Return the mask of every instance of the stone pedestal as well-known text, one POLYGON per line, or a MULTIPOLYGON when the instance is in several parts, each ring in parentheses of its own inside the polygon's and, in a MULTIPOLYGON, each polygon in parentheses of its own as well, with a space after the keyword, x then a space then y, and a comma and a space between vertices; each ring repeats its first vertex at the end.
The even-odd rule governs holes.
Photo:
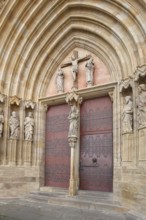
POLYGON ((133 145, 134 147, 133 142, 133 133, 126 133, 122 135, 122 161, 125 162, 132 162, 133 158, 133 145))
POLYGON ((17 151, 17 141, 19 140, 15 139, 12 139, 8 140, 8 163, 9 165, 14 166, 16 165, 17 157, 16 159, 17 151))
POLYGON ((140 162, 142 160, 146 160, 146 128, 140 128, 138 132, 139 136, 139 147, 138 152, 140 162))
POLYGON ((32 141, 25 140, 24 143, 23 157, 24 161, 24 165, 26 166, 30 166, 32 161, 31 157, 32 159, 32 141))

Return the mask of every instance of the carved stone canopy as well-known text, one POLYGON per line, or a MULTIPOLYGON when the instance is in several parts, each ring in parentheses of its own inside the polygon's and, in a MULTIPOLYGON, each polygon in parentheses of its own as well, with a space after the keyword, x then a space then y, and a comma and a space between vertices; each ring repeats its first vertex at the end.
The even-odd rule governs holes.
POLYGON ((132 85, 133 81, 132 77, 128 77, 130 78, 125 79, 120 82, 120 91, 121 93, 124 92, 124 91, 130 89, 128 88, 132 88, 132 85))
POLYGON ((35 104, 32 100, 29 100, 25 101, 25 108, 29 108, 34 109, 35 108, 35 104))
POLYGON ((143 66, 138 66, 134 74, 135 74, 134 81, 140 81, 138 80, 142 79, 146 77, 146 65, 141 65, 143 66))
POLYGON ((11 98, 10 96, 10 103, 11 105, 16 104, 18 107, 20 104, 21 99, 20 98, 16 96, 12 96, 11 98))

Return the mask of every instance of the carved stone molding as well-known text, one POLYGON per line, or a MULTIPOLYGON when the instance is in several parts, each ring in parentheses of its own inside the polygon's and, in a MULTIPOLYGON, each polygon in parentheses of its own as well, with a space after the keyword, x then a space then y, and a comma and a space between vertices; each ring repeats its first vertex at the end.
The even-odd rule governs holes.
POLYGON ((1 12, 1 11, 4 7, 7 1, 8 0, 0 0, 0 14, 1 12))
POLYGON ((146 77, 146 65, 141 65, 143 66, 138 66, 134 74, 135 75, 134 80, 134 81, 138 82, 141 78, 142 79, 146 77))
POLYGON ((34 109, 35 108, 35 104, 32 100, 29 100, 25 101, 25 108, 29 108, 34 109))
POLYGON ((6 96, 4 94, 0 93, 0 103, 4 103, 6 96))
POLYGON ((120 82, 120 93, 123 93, 124 91, 130 89, 128 88, 132 88, 133 83, 133 79, 134 78, 130 77, 126 79, 125 79, 120 82))
POLYGON ((20 105, 21 99, 20 98, 16 96, 12 96, 11 98, 10 96, 10 105, 16 104, 18 107, 20 105))

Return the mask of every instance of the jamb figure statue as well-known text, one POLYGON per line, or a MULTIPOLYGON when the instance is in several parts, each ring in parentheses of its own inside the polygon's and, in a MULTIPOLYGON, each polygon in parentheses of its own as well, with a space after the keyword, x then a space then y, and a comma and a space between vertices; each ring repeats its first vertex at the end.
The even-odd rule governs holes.
POLYGON ((125 133, 132 132, 133 115, 133 104, 131 96, 126 96, 125 99, 125 104, 123 113, 122 118, 122 126, 123 124, 122 132, 125 133))
POLYGON ((92 56, 87 62, 85 66, 86 70, 86 82, 88 87, 92 86, 93 84, 93 75, 95 67, 94 64, 92 56))
POLYGON ((79 112, 74 104, 73 106, 72 104, 71 109, 71 110, 69 114, 68 118, 70 122, 69 129, 68 137, 77 137, 78 135, 78 122, 79 112))
POLYGON ((4 114, 2 109, 0 109, 0 138, 1 138, 3 133, 4 119, 4 114))
POLYGON ((59 68, 57 73, 56 80, 57 92, 59 93, 63 93, 64 91, 64 74, 62 69, 60 68, 59 68))
POLYGON ((29 111, 28 116, 26 116, 24 123, 24 139, 27 140, 32 141, 33 137, 34 129, 34 121, 33 114, 34 113, 30 112, 29 111))
POLYGON ((141 128, 146 126, 146 85, 144 84, 140 84, 138 88, 138 92, 139 92, 136 102, 137 108, 138 108, 137 117, 139 125, 139 128, 141 128))
POLYGON ((16 112, 14 111, 13 111, 9 120, 10 135, 10 138, 13 139, 17 139, 19 135, 20 129, 20 124, 19 119, 16 112))

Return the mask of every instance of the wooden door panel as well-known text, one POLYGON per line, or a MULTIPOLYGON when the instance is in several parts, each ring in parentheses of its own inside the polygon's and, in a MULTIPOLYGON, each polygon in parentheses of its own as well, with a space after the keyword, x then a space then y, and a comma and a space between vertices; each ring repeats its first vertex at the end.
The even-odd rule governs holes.
POLYGON ((113 143, 112 136, 112 103, 108 97, 103 97, 95 99, 91 100, 86 100, 81 108, 81 139, 80 144, 81 142, 80 155, 80 189, 88 190, 107 191, 112 191, 113 166, 113 155, 112 151, 113 147, 112 148, 113 143))
POLYGON ((69 184, 70 172, 70 148, 67 140, 69 124, 68 122, 69 106, 66 104, 63 105, 55 106, 50 107, 47 113, 46 140, 45 164, 45 185, 48 186, 59 187, 64 188, 68 188, 69 184))

